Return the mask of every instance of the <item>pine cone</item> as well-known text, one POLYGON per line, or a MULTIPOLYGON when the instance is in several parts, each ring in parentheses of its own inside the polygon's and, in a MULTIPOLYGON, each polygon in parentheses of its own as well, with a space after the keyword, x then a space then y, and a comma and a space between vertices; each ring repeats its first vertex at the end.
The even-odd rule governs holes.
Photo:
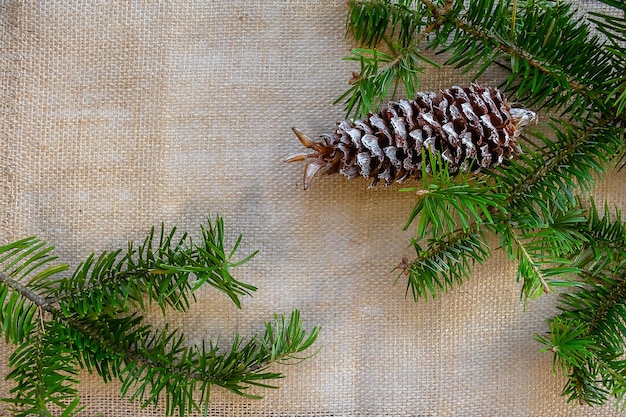
POLYGON ((389 102, 387 107, 362 119, 339 122, 334 133, 322 135, 322 141, 314 142, 297 129, 292 129, 302 144, 314 152, 297 154, 287 158, 285 162, 303 161, 311 158, 304 171, 304 189, 308 188, 310 182, 316 175, 341 173, 350 178, 361 176, 373 179, 370 188, 382 179, 387 186, 395 180, 400 182, 410 177, 417 179, 421 178, 423 162, 427 173, 431 172, 430 157, 422 157, 423 152, 432 152, 446 162, 450 173, 477 171, 500 164, 505 158, 509 159, 522 150, 516 140, 524 126, 537 121, 535 112, 520 108, 511 108, 499 90, 474 84, 468 87, 453 86, 438 93, 419 93, 413 101, 389 102))

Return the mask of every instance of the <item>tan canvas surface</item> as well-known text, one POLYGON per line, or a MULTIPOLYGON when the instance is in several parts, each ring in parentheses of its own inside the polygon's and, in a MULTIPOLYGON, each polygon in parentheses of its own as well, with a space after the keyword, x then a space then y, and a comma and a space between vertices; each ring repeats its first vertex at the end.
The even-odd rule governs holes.
MULTIPOLYGON (((403 279, 394 287, 392 269, 409 251, 410 232, 401 231, 414 200, 396 185, 369 190, 365 181, 326 177, 301 190, 302 165, 281 163, 283 158, 301 150, 290 129, 293 125, 313 136, 329 131, 344 115, 342 106, 332 106, 355 67, 342 59, 353 45, 345 36, 346 1, 212 1, 208 0, 70 1, 0 1, 0 244, 33 234, 56 245, 59 256, 74 266, 91 252, 112 249, 143 238, 153 224, 161 223, 195 232, 207 215, 223 215, 232 240, 243 233, 242 256, 258 248, 259 255, 234 273, 259 288, 254 297, 245 299, 242 311, 235 308, 225 296, 209 289, 199 292, 198 302, 187 315, 170 314, 166 320, 186 331, 192 342, 221 337, 226 345, 236 331, 247 336, 259 331, 272 314, 300 309, 307 326, 322 325, 317 356, 297 366, 276 368, 287 376, 278 382, 280 390, 254 392, 266 395, 261 401, 243 399, 217 388, 212 393, 210 416, 618 416, 613 407, 583 408, 565 402, 560 393, 564 380, 551 374, 551 359, 531 337, 546 330, 545 319, 554 314, 554 297, 547 296, 524 307, 519 298, 520 285, 515 282, 515 266, 498 252, 464 285, 434 301, 415 303, 405 296, 403 279)), ((89 415, 124 416, 163 415, 163 409, 140 409, 138 404, 119 400, 119 383, 102 384, 97 377, 82 373, 80 391, 89 415)), ((597 191, 598 197, 626 209, 625 173, 612 173, 597 191)), ((463 75, 448 70, 427 72, 422 78, 422 89, 426 91, 468 81, 463 75)), ((0 376, 6 375, 9 346, 0 342, 0 376)), ((0 395, 5 397, 11 385, 1 380, 0 395)), ((152 322, 163 325, 163 317, 154 313, 152 322)), ((487 84, 496 82, 495 75, 482 79, 487 84)))

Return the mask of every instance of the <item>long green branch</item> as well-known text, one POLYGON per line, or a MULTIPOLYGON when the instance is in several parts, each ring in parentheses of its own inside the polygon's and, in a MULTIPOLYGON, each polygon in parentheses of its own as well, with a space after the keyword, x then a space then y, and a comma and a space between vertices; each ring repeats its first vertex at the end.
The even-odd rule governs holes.
MULTIPOLYGON (((606 105, 604 96, 597 94, 584 83, 579 81, 573 76, 562 68, 556 66, 552 63, 541 59, 532 53, 518 46, 510 44, 499 37, 492 34, 483 28, 475 26, 470 22, 460 17, 450 13, 452 2, 448 1, 444 6, 438 6, 427 0, 419 0, 429 11, 435 18, 434 22, 415 37, 412 45, 417 45, 429 34, 435 31, 446 23, 449 23, 458 29, 477 39, 496 48, 505 54, 523 59, 530 65, 545 74, 556 77, 565 81, 575 91, 591 101, 602 105, 606 105)), ((613 113, 616 113, 617 107, 612 106, 613 113)))
MULTIPOLYGON (((608 122, 604 119, 599 122, 587 130, 566 146, 557 148, 557 152, 552 154, 550 158, 536 171, 529 176, 525 176, 521 184, 516 184, 507 190, 508 195, 505 200, 504 206, 511 207, 515 202, 521 198, 552 171, 559 168, 564 161, 576 154, 580 146, 586 143, 591 135, 593 135, 596 129, 601 128, 608 122)), ((479 229, 479 225, 474 223, 471 229, 465 230, 461 229, 448 235, 445 245, 441 242, 422 253, 414 260, 405 267, 408 271, 410 265, 417 265, 425 260, 436 256, 441 252, 450 247, 454 246, 456 242, 462 240, 467 233, 473 233, 479 229)), ((519 255, 525 258, 531 267, 535 275, 539 280, 544 292, 549 291, 550 287, 543 274, 536 264, 532 256, 527 250, 524 243, 514 231, 511 230, 514 242, 519 249, 519 255)), ((514 213, 510 212, 506 213, 494 212, 492 214, 498 216, 499 221, 504 222, 510 228, 514 228, 514 225, 510 222, 514 221, 514 213)))
POLYGON ((572 77, 561 69, 549 67, 546 62, 536 58, 534 55, 518 47, 509 44, 481 29, 474 26, 460 18, 450 18, 448 15, 447 21, 454 24, 457 28, 475 37, 480 39, 484 42, 493 43, 495 42, 495 46, 501 51, 509 55, 516 56, 522 58, 534 67, 548 75, 557 75, 561 78, 567 81, 572 88, 594 101, 598 99, 584 84, 577 81, 572 77))
MULTIPOLYGON (((209 378, 201 373, 186 371, 162 361, 158 362, 144 356, 137 350, 131 350, 124 348, 123 343, 117 344, 112 344, 110 339, 96 328, 91 327, 82 320, 72 316, 67 316, 59 309, 50 304, 50 299, 42 297, 19 282, 12 279, 0 271, 0 282, 4 282, 12 289, 52 316, 54 320, 64 324, 97 345, 101 346, 110 353, 110 358, 123 357, 125 362, 129 361, 140 366, 144 365, 148 367, 161 369, 171 374, 176 374, 188 379, 215 385, 223 385, 223 380, 209 378)), ((287 351, 273 359, 251 364, 244 373, 249 373, 253 374, 268 367, 273 363, 278 362, 290 357, 293 353, 297 353, 297 351, 287 351)), ((268 374, 267 377, 275 378, 279 374, 268 374)))
MULTIPOLYGON (((101 333, 90 328, 75 318, 66 316, 60 309, 56 308, 50 303, 50 299, 42 297, 24 285, 17 281, 12 279, 2 272, 0 272, 0 282, 4 282, 12 289, 44 311, 50 314, 54 319, 67 325, 84 336, 109 350, 115 355, 122 355, 133 361, 155 367, 162 366, 142 356, 118 346, 111 345, 109 340, 106 339, 101 333)), ((183 372, 183 376, 195 379, 201 379, 200 375, 190 374, 192 373, 184 374, 183 372)), ((168 370, 175 374, 175 369, 172 368, 168 370)), ((212 383, 214 383, 218 381, 206 381, 212 383)))
POLYGON ((603 118, 587 129, 573 141, 564 147, 559 147, 559 153, 551 155, 540 168, 536 170, 529 176, 525 177, 523 182, 509 190, 509 195, 506 200, 507 205, 512 205, 519 199, 524 197, 525 193, 534 186, 538 184, 546 175, 559 167, 567 159, 576 154, 579 147, 585 144, 594 133, 594 130, 602 128, 608 124, 608 119, 603 118))
MULTIPOLYGON (((618 113, 618 107, 619 103, 611 102, 607 103, 605 95, 596 93, 584 83, 579 81, 574 77, 562 68, 554 66, 555 64, 538 58, 533 54, 515 45, 511 45, 500 38, 491 34, 479 27, 477 27, 459 17, 453 17, 448 14, 442 14, 446 21, 451 23, 460 30, 486 43, 493 45, 502 52, 511 56, 518 57, 525 60, 529 64, 543 73, 549 76, 555 76, 565 81, 572 89, 592 102, 597 103, 600 107, 609 109, 612 117, 626 123, 626 115, 624 112, 618 113)), ((425 5, 432 4, 427 1, 421 0, 425 5)))

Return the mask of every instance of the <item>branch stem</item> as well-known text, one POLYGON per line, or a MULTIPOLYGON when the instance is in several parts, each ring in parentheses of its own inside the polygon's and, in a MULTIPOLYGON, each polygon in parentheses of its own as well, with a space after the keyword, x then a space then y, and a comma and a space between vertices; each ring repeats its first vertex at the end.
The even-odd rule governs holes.
POLYGON ((53 307, 50 299, 42 297, 18 281, 14 280, 8 276, 4 273, 0 271, 0 282, 7 283, 8 287, 17 292, 23 297, 31 301, 37 306, 46 312, 55 314, 59 311, 53 307))
POLYGON ((466 236, 472 234, 480 232, 480 225, 477 223, 473 223, 464 229, 460 229, 450 234, 445 242, 438 242, 437 245, 424 252, 408 265, 409 270, 411 265, 415 265, 424 260, 435 256, 446 249, 448 247, 454 245, 458 241, 462 239, 466 236))

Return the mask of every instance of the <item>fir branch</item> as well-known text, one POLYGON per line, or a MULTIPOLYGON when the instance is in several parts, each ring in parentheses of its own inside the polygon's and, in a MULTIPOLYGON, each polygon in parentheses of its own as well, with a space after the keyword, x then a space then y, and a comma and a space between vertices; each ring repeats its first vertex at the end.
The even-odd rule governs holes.
POLYGON ((458 230, 444 236, 427 240, 428 248, 424 250, 415 239, 411 242, 416 252, 416 259, 410 262, 405 257, 396 269, 401 271, 396 281, 404 274, 408 277, 406 294, 411 293, 415 301, 422 299, 427 299, 429 295, 434 299, 438 293, 444 292, 468 279, 471 274, 471 268, 476 263, 484 263, 490 256, 490 252, 478 225, 474 225, 466 229, 458 230))
POLYGON ((355 39, 369 48, 356 48, 351 51, 352 55, 344 59, 360 62, 360 73, 354 72, 349 82, 351 87, 335 100, 334 105, 345 99, 347 116, 354 113, 355 117, 363 117, 388 97, 391 87, 395 84, 393 96, 401 82, 408 97, 413 97, 419 88, 419 74, 423 72, 422 62, 437 68, 440 65, 421 54, 420 44, 430 33, 435 32, 444 21, 439 14, 440 10, 412 0, 404 0, 396 3, 386 0, 375 2, 367 2, 350 0, 347 27, 349 32, 353 33, 355 39), (390 53, 384 53, 376 48, 383 40, 390 53))
POLYGON ((576 203, 574 195, 576 190, 590 191, 595 183, 595 178, 605 173, 607 164, 616 154, 623 144, 621 134, 622 128, 610 124, 608 120, 600 120, 583 128, 561 120, 553 119, 549 125, 554 133, 555 139, 538 132, 530 132, 544 146, 538 149, 527 148, 525 153, 520 156, 520 161, 511 161, 507 164, 492 171, 491 175, 497 179, 500 186, 500 192, 508 193, 507 206, 511 211, 534 213, 538 211, 547 214, 547 204, 552 204, 563 212, 576 203))
MULTIPOLYGON (((116 317, 102 316, 95 319, 72 317, 60 319, 61 330, 74 352, 79 354, 77 363, 89 371, 98 373, 106 382, 118 377, 122 383, 122 396, 141 401, 142 407, 155 406, 165 399, 166 415, 184 416, 186 412, 199 411, 208 405, 211 386, 217 385, 249 398, 262 398, 245 392, 248 386, 254 385, 266 388, 277 388, 261 381, 282 378, 280 373, 266 371, 270 364, 288 359, 310 346, 317 336, 319 328, 314 328, 307 338, 299 318, 299 313, 295 310, 287 326, 283 317, 276 316, 273 324, 268 322, 265 335, 260 343, 255 336, 244 346, 238 334, 229 352, 221 354, 219 347, 210 342, 210 348, 185 345, 185 337, 176 330, 170 331, 166 328, 161 331, 152 330, 151 326, 143 324, 143 318, 139 316, 116 317), (265 349, 269 344, 271 355, 265 349), (194 396, 198 393, 201 397, 200 401, 194 396)), ((13 374, 23 376, 24 372, 17 370, 13 374)), ((39 398, 40 402, 46 403, 45 399, 39 398)))
MULTIPOLYGON (((416 203, 403 229, 408 229, 415 218, 420 217, 417 229, 417 238, 422 239, 429 233, 434 236, 452 233, 456 230, 459 222, 464 231, 476 224, 486 223, 493 225, 492 212, 506 212, 502 205, 506 199, 506 194, 498 193, 496 187, 487 184, 482 177, 471 177, 463 173, 454 176, 449 172, 447 164, 443 162, 441 155, 428 152, 429 164, 422 164, 422 188, 403 188, 400 192, 414 192, 418 196, 416 203)), ((427 157, 422 153, 422 158, 427 157)))
POLYGON ((427 26, 430 20, 429 9, 419 2, 410 0, 402 0, 397 2, 385 1, 377 2, 350 0, 348 4, 349 10, 346 27, 358 42, 368 47, 376 46, 382 41, 389 43, 389 39, 396 41, 403 47, 408 47, 417 31, 421 33, 421 28, 427 26))
POLYGON ((567 286, 576 285, 568 281, 564 281, 564 276, 580 272, 578 268, 572 266, 571 260, 555 255, 548 249, 550 243, 562 243, 557 237, 549 235, 550 229, 544 229, 540 239, 536 239, 537 233, 531 233, 522 238, 513 228, 509 227, 506 233, 501 234, 502 246, 506 247, 510 259, 518 261, 517 281, 523 281, 522 295, 525 300, 534 299, 545 293, 550 292, 553 286, 567 286))
POLYGON ((104 305, 125 310, 133 308, 143 308, 144 298, 147 294, 149 303, 156 302, 164 312, 167 306, 184 312, 188 307, 190 298, 195 299, 194 292, 202 285, 206 283, 227 294, 237 306, 241 307, 239 296, 248 295, 257 289, 253 286, 236 280, 229 274, 229 268, 245 262, 252 258, 256 252, 236 263, 232 259, 241 241, 241 235, 229 252, 224 245, 223 219, 218 218, 214 225, 209 218, 207 227, 201 226, 201 240, 197 244, 186 232, 175 242, 176 228, 166 233, 163 225, 156 241, 153 227, 144 242, 136 250, 130 242, 125 254, 119 258, 121 250, 113 252, 104 252, 96 259, 93 254, 76 269, 72 277, 48 282, 46 289, 47 295, 60 304, 62 309, 75 311, 82 315, 91 314, 98 315, 104 305))
POLYGON ((220 353, 217 345, 186 346, 185 337, 176 330, 155 331, 135 310, 145 311, 144 296, 156 301, 164 311, 167 306, 185 310, 189 299, 200 285, 207 283, 224 292, 239 306, 238 296, 249 293, 254 287, 235 280, 227 270, 246 262, 251 256, 237 262, 232 260, 241 240, 240 236, 229 253, 225 250, 223 224, 219 217, 215 224, 201 230, 201 242, 197 245, 185 232, 176 244, 173 238, 175 230, 165 234, 163 227, 156 245, 154 228, 136 251, 130 243, 127 254, 120 257, 121 251, 105 252, 97 258, 93 254, 76 269, 71 278, 56 278, 68 268, 63 264, 50 266, 56 258, 51 255, 52 248, 34 237, 0 247, 0 329, 8 340, 19 345, 9 364, 14 368, 8 376, 18 384, 11 392, 15 397, 4 400, 15 404, 21 415, 50 415, 49 406, 61 407, 64 415, 72 415, 78 411, 79 400, 75 388, 77 370, 81 368, 98 373, 106 382, 118 377, 123 383, 123 394, 142 399, 142 406, 155 405, 164 398, 168 416, 207 408, 211 385, 221 386, 240 395, 256 398, 245 391, 249 386, 272 387, 263 381, 283 377, 280 373, 267 371, 270 365, 295 359, 316 340, 320 328, 305 332, 298 311, 294 311, 288 321, 282 316, 275 316, 273 322, 268 322, 263 337, 253 337, 245 345, 237 335, 229 353, 220 353), (202 400, 198 403, 194 396, 199 393, 202 400))
POLYGON ((588 221, 580 230, 588 236, 586 244, 573 257, 574 264, 580 268, 578 291, 565 293, 559 298, 561 314, 549 321, 548 337, 536 336, 536 340, 548 346, 547 350, 554 353, 553 362, 568 379, 563 392, 569 399, 589 404, 603 404, 611 395, 622 405, 626 386, 626 371, 624 361, 620 359, 626 351, 626 329, 624 325, 626 317, 626 252, 624 244, 626 240, 626 223, 622 223, 620 213, 616 213, 614 221, 609 220, 610 214, 607 209, 603 217, 599 215, 593 200, 587 212, 588 221), (567 345, 575 345, 576 351, 568 350, 567 345))
POLYGON ((408 96, 414 96, 419 87, 419 80, 418 75, 423 72, 422 62, 438 67, 439 65, 422 55, 419 48, 412 46, 402 48, 397 45, 390 45, 391 55, 375 49, 356 48, 351 51, 352 55, 344 59, 360 62, 360 73, 355 72, 349 82, 350 88, 334 101, 334 105, 346 99, 346 112, 349 116, 352 112, 357 117, 365 117, 373 108, 377 108, 383 100, 388 97, 392 85, 394 85, 394 96, 400 82, 402 83, 408 96))
POLYGON ((418 257, 409 263, 408 259, 404 259, 398 267, 408 278, 407 295, 410 290, 416 302, 419 298, 436 297, 437 293, 445 291, 469 278, 474 262, 482 263, 491 256, 480 228, 491 229, 495 226, 493 216, 506 214, 503 205, 507 194, 498 193, 496 187, 488 185, 482 177, 472 177, 462 174, 453 177, 439 154, 429 153, 430 164, 422 164, 422 189, 406 188, 400 191, 417 193, 417 201, 404 228, 408 229, 415 218, 419 218, 417 229, 417 239, 411 241, 418 257), (426 240, 427 248, 423 249, 420 245, 418 239, 424 239, 427 235, 431 237, 426 240))
POLYGON ((122 382, 122 396, 141 401, 142 407, 157 404, 161 396, 177 401, 166 400, 166 415, 172 415, 177 411, 181 417, 187 412, 197 411, 208 405, 211 386, 216 385, 248 398, 261 398, 260 396, 248 394, 246 390, 251 386, 258 386, 266 388, 277 388, 262 381, 282 378, 282 374, 268 371, 268 367, 274 363, 280 363, 297 358, 297 354, 309 348, 315 340, 319 331, 317 326, 307 335, 300 318, 300 314, 296 309, 287 322, 284 316, 275 316, 273 322, 266 323, 266 331, 261 338, 253 337, 244 345, 239 335, 235 337, 229 352, 221 353, 218 346, 210 342, 208 348, 204 343, 200 346, 185 346, 185 338, 176 331, 170 331, 166 328, 159 332, 153 332, 147 337, 143 338, 129 350, 119 372, 119 377, 122 382), (194 393, 200 393, 200 400, 194 397, 194 393))
POLYGON ((541 350, 553 352, 553 370, 556 374, 559 371, 564 374, 569 373, 572 368, 577 368, 581 367, 594 356, 594 339, 588 336, 588 329, 587 324, 573 320, 568 320, 563 317, 555 317, 551 323, 550 340, 540 335, 535 335, 535 340, 549 347, 541 350))
POLYGON ((567 105, 567 110, 577 114, 585 111, 590 103, 601 104, 606 92, 597 90, 612 76, 614 68, 610 64, 610 56, 605 53, 598 38, 590 35, 588 25, 576 17, 569 4, 563 3, 543 8, 531 3, 521 10, 516 20, 519 24, 512 39, 508 33, 511 11, 506 2, 490 2, 482 0, 463 10, 460 3, 458 13, 448 15, 451 27, 458 31, 453 41, 446 45, 439 45, 443 51, 452 51, 452 56, 448 62, 468 70, 480 62, 482 71, 493 64, 504 54, 511 58, 510 76, 507 81, 507 88, 515 92, 517 97, 530 105, 555 109, 567 105), (576 48, 577 54, 571 54, 571 48, 576 48), (572 101, 572 92, 578 96, 572 101))
POLYGON ((33 331, 34 325, 34 318, 37 306, 37 301, 43 302, 39 307, 46 310, 50 308, 44 299, 29 291, 20 283, 7 277, 6 275, 0 272, 0 331, 4 332, 6 342, 21 343, 33 331))
MULTIPOLYGON (((575 208, 574 190, 576 186, 591 188, 593 177, 604 170, 604 164, 618 146, 619 139, 615 134, 613 142, 600 142, 602 138, 610 137, 611 128, 600 123, 589 127, 585 134, 568 123, 555 121, 553 127, 561 141, 556 141, 541 135, 544 146, 536 151, 528 149, 521 162, 514 162, 493 172, 491 176, 497 180, 494 186, 487 185, 484 178, 472 178, 473 185, 462 179, 453 180, 446 169, 435 170, 432 176, 422 175, 424 189, 417 191, 419 197, 405 228, 419 215, 418 238, 423 238, 428 230, 435 236, 444 236, 449 239, 463 236, 463 231, 480 224, 488 226, 489 230, 500 235, 502 247, 507 249, 509 258, 518 262, 518 280, 523 281, 522 296, 526 299, 533 299, 555 286, 577 285, 567 278, 580 271, 571 264, 570 256, 586 239, 577 226, 584 221, 581 210, 575 208), (461 231, 453 232, 459 220, 462 225, 461 231)), ((410 288, 425 278, 431 282, 435 279, 422 268, 414 268, 410 276, 410 288), (418 269, 425 277, 417 277, 418 269)), ((426 253, 420 249, 418 258, 410 264, 420 265, 430 258, 430 253, 436 254, 440 251, 432 245, 426 253)), ((448 286, 453 282, 462 282, 462 279, 450 280, 448 286)), ((481 262, 485 256, 478 256, 481 262)), ((438 269, 445 276, 444 269, 438 269)))
MULTIPOLYGON (((581 17, 569 3, 499 1, 451 2, 407 1, 394 8, 385 0, 350 3, 349 31, 359 43, 365 40, 370 49, 383 42, 394 49, 387 36, 401 33, 402 45, 449 54, 445 63, 479 76, 493 64, 509 70, 509 77, 500 84, 524 105, 562 111, 567 120, 552 119, 550 136, 534 132, 519 159, 506 162, 473 185, 457 184, 433 175, 418 193, 418 199, 406 225, 418 220, 417 239, 429 236, 423 249, 418 239, 412 242, 418 256, 412 261, 404 258, 398 268, 408 276, 408 287, 415 298, 434 296, 469 278, 472 261, 483 262, 490 251, 481 233, 488 231, 497 234, 510 259, 518 262, 518 280, 523 280, 522 296, 530 299, 556 286, 570 287, 560 297, 561 314, 549 321, 549 337, 535 337, 553 353, 554 366, 569 378, 562 394, 587 404, 603 404, 610 395, 623 405, 626 391, 626 302, 626 258, 624 224, 598 215, 594 202, 587 208, 577 196, 589 192, 614 160, 622 161, 626 155, 626 45, 626 2, 604 0, 613 10, 581 17), (476 200, 462 194, 467 190, 476 200)), ((363 91, 349 90, 341 98, 375 104, 381 68, 370 66, 368 74, 373 83, 363 91)), ((390 71, 384 80, 387 85, 400 80, 390 71)))
POLYGON ((624 253, 626 246, 626 223, 622 219, 621 212, 617 209, 612 215, 606 202, 604 206, 604 215, 601 216, 593 198, 588 205, 587 224, 584 230, 586 237, 587 247, 585 251, 581 251, 577 257, 577 262, 584 266, 593 274, 594 271, 600 271, 607 268, 607 262, 613 264, 618 261, 624 253), (592 257, 585 256, 586 252, 592 253, 592 257))
POLYGON ((1 247, 0 248, 0 332, 4 332, 6 341, 19 344, 34 330, 34 317, 37 307, 49 313, 55 310, 49 301, 37 293, 36 289, 53 276, 67 270, 68 266, 64 264, 56 265, 51 265, 57 258, 50 254, 54 248, 36 238, 26 238, 1 247))
POLYGON ((551 292, 553 287, 574 286, 578 285, 573 277, 582 271, 571 259, 572 255, 578 252, 587 240, 585 215, 582 209, 576 206, 562 207, 548 202, 539 213, 520 212, 512 210, 506 219, 506 228, 496 227, 499 232, 501 247, 505 249, 510 260, 515 260, 518 264, 517 280, 523 282, 522 293, 524 300, 534 299, 545 293, 551 292))
POLYGON ((570 261, 571 254, 580 249, 580 245, 589 239, 579 225, 585 220, 580 209, 576 207, 574 190, 578 188, 591 189, 595 177, 603 172, 606 164, 620 145, 619 128, 602 121, 586 126, 586 130, 556 119, 551 126, 556 134, 557 140, 535 133, 544 146, 537 149, 527 148, 520 162, 511 161, 507 166, 499 167, 489 175, 496 180, 495 185, 486 185, 486 178, 454 179, 443 169, 434 172, 432 176, 422 175, 424 190, 418 190, 418 199, 405 228, 419 215, 417 236, 422 239, 429 230, 433 237, 444 236, 441 240, 433 239, 427 249, 416 248, 418 256, 405 270, 410 271, 408 289, 419 296, 428 294, 416 287, 446 289, 463 281, 471 272, 467 269, 453 279, 445 278, 453 267, 434 266, 445 264, 442 259, 457 260, 464 249, 464 256, 477 256, 478 262, 483 262, 487 257, 473 249, 477 245, 450 246, 451 253, 439 258, 440 245, 449 240, 453 242, 465 237, 464 231, 481 224, 500 236, 502 247, 506 249, 510 259, 518 262, 518 281, 523 281, 521 296, 526 300, 535 298, 555 287, 579 285, 571 278, 581 271, 570 261), (458 221, 463 227, 455 231, 458 221))
MULTIPOLYGON (((411 27, 410 31, 400 31, 404 44, 417 48, 427 37, 431 40, 425 47, 440 52, 452 52, 446 63, 468 71, 479 65, 475 78, 492 65, 502 65, 503 59, 508 57, 510 76, 504 84, 527 104, 552 109, 565 108, 567 112, 577 114, 592 113, 597 110, 621 114, 620 88, 626 77, 619 69, 624 67, 612 65, 617 50, 609 48, 596 36, 591 35, 590 24, 580 19, 567 3, 541 7, 532 2, 512 10, 509 2, 476 1, 469 8, 462 2, 448 2, 440 5, 425 1, 413 1, 394 6, 388 0, 376 0, 369 2, 349 2, 348 32, 355 34, 355 39, 371 47, 386 39, 384 34, 390 27, 393 34, 398 23, 413 19, 413 24, 403 23, 400 27, 411 27), (411 41, 406 40, 409 33, 414 35, 411 41), (578 52, 571 55, 573 49, 578 52)), ((347 103, 357 100, 372 105, 379 103, 373 97, 383 98, 376 89, 377 82, 366 91, 348 90, 338 101, 352 94, 347 103)), ((368 78, 374 79, 379 75, 375 68, 369 68, 368 78)), ((611 31, 607 36, 614 45, 618 36, 611 31)), ((364 114, 373 109, 364 108, 359 114, 364 114)))

